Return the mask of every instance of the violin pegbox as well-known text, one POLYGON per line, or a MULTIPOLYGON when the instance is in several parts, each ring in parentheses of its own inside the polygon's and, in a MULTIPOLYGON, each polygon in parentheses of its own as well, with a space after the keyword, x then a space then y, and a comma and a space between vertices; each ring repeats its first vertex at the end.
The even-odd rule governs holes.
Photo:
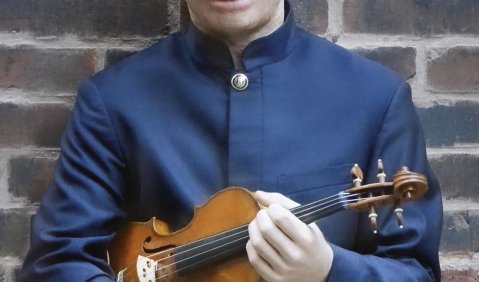
POLYGON ((400 171, 393 176, 393 182, 386 182, 386 175, 382 161, 378 159, 378 164, 377 183, 362 185, 363 177, 363 172, 356 163, 351 170, 351 174, 353 178, 353 187, 345 191, 350 195, 355 195, 356 199, 349 204, 347 207, 361 211, 368 211, 370 223, 372 231, 376 234, 378 230, 376 207, 387 205, 394 205, 397 220, 399 228, 403 228, 404 224, 403 211, 401 207, 402 202, 414 200, 422 196, 427 190, 427 178, 422 174, 409 171, 407 167, 402 167, 400 171))

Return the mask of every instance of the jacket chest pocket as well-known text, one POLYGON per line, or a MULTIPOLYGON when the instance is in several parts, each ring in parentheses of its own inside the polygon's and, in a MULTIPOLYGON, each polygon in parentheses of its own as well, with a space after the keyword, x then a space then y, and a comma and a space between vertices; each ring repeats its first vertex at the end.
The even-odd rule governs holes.
POLYGON ((353 186, 350 171, 354 164, 345 164, 326 167, 311 171, 301 173, 287 174, 283 174, 278 177, 277 185, 278 192, 287 196, 298 203, 303 204, 318 200, 338 193, 353 186))

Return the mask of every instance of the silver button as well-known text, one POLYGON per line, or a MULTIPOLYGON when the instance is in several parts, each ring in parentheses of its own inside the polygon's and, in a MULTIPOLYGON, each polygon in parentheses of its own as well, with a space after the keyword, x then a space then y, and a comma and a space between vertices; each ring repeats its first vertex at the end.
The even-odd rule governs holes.
POLYGON ((234 89, 240 91, 244 90, 248 87, 249 81, 246 75, 245 75, 241 73, 238 73, 234 75, 231 80, 231 84, 234 89))

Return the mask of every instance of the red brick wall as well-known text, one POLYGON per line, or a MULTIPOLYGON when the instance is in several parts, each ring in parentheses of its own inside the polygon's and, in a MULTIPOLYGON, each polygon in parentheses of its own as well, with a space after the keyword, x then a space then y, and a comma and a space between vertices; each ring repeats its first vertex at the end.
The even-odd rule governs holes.
MULTIPOLYGON (((105 0, 99 1, 77 0, 0 0, 0 281, 15 281, 19 266, 28 248, 30 215, 34 213, 41 197, 47 187, 58 152, 58 145, 80 82, 97 71, 144 47, 188 22, 187 9, 176 0, 105 0)), ((479 2, 475 0, 292 0, 298 23, 306 29, 394 69, 410 82, 414 91, 414 99, 424 127, 431 163, 442 184, 445 203, 445 216, 441 249, 444 281, 479 281, 479 2)))

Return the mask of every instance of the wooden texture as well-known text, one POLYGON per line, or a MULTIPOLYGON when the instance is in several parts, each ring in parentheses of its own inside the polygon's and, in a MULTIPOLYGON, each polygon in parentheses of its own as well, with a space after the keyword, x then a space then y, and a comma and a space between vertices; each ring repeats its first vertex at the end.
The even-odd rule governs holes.
MULTIPOLYGON (((236 187, 232 187, 221 191, 214 196, 205 204, 195 208, 195 215, 189 225, 178 231, 171 233, 167 224, 153 218, 149 221, 144 223, 136 222, 127 225, 121 229, 109 248, 110 265, 116 273, 128 267, 124 281, 137 281, 136 262, 139 255, 147 257, 152 253, 146 253, 144 249, 159 248, 170 246, 180 246, 205 237, 246 224, 252 221, 260 209, 256 201, 248 190, 236 187), (150 238, 149 242, 144 243, 150 238)), ((185 276, 166 276, 155 281, 178 281, 241 282, 260 281, 259 277, 249 263, 245 254, 192 273, 185 276)), ((169 265, 174 261, 170 258, 166 258, 163 263, 169 265)), ((158 272, 157 277, 164 275, 158 272)), ((161 255, 155 259, 161 259, 161 255)), ((171 253, 166 251, 165 255, 171 253)))

